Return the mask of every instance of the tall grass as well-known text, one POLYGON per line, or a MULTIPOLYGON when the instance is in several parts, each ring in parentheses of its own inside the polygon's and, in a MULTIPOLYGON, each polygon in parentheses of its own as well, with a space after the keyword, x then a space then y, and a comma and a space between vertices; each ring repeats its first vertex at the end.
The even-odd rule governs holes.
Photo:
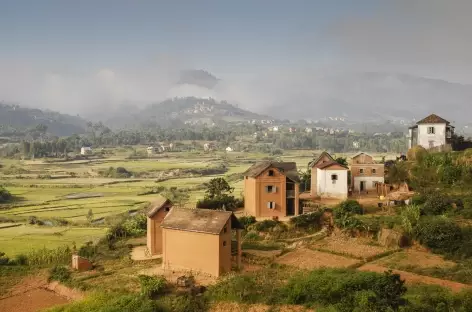
POLYGON ((49 249, 45 248, 34 250, 25 255, 27 259, 27 265, 33 265, 37 266, 55 264, 65 264, 71 262, 72 251, 70 247, 65 245, 66 246, 61 246, 55 249, 49 249))

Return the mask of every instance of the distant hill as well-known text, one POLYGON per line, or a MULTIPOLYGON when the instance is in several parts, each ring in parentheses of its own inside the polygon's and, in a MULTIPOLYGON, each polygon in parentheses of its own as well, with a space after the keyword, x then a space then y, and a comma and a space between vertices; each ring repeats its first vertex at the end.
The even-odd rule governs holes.
POLYGON ((158 125, 162 127, 177 127, 185 125, 203 125, 222 124, 234 122, 243 122, 253 120, 271 120, 274 118, 267 116, 254 113, 237 107, 224 101, 220 102, 210 98, 204 99, 193 97, 185 97, 181 98, 175 98, 166 100, 162 102, 149 105, 141 109, 136 107, 132 108, 129 105, 125 114, 121 109, 121 113, 113 114, 104 122, 113 128, 136 127, 142 126, 147 124, 152 125, 158 125))
POLYGON ((35 109, 22 107, 18 105, 10 104, 0 103, 0 124, 3 129, 25 129, 32 128, 40 124, 47 126, 47 132, 59 136, 68 136, 74 134, 79 134, 84 132, 86 128, 86 121, 80 117, 63 114, 54 111, 35 109))
POLYGON ((275 101, 274 105, 261 110, 262 113, 271 111, 275 117, 293 119, 310 119, 317 120, 336 116, 345 118, 346 122, 362 123, 367 122, 376 122, 381 123, 387 121, 400 124, 405 123, 409 124, 430 114, 435 113, 448 120, 459 124, 465 124, 470 122, 469 112, 472 99, 472 85, 459 84, 437 79, 433 79, 403 74, 398 74, 371 72, 363 73, 335 74, 317 77, 299 82, 304 85, 312 85, 314 92, 306 91, 301 94, 288 92, 285 96, 275 101))

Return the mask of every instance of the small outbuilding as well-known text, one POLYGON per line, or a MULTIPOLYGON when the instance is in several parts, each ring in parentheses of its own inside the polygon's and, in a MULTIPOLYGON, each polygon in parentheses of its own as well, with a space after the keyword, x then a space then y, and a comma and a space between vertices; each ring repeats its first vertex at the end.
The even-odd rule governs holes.
POLYGON ((172 203, 166 198, 158 194, 158 197, 152 202, 149 210, 147 214, 147 245, 148 251, 151 256, 162 254, 162 233, 161 224, 165 217, 168 213, 172 207, 172 203))
POLYGON ((232 270, 233 260, 239 268, 241 265, 241 232, 244 228, 239 222, 232 212, 206 209, 196 209, 174 208, 167 215, 161 224, 162 230, 163 269, 186 270, 209 274, 217 277, 232 270))

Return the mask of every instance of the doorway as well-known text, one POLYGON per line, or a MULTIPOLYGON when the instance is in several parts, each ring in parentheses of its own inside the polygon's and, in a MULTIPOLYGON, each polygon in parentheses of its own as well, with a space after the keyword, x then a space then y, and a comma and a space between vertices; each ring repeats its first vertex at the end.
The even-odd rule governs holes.
POLYGON ((295 214, 295 199, 293 198, 287 198, 286 201, 286 216, 294 216, 295 214))
POLYGON ((360 190, 361 192, 365 191, 365 190, 366 184, 365 186, 366 182, 364 181, 360 181, 360 190))

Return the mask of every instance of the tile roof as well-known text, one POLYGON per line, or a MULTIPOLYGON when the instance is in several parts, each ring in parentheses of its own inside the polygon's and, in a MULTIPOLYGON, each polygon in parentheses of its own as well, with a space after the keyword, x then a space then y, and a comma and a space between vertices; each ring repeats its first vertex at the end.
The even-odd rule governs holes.
POLYGON ((231 229, 244 229, 232 212, 228 211, 215 210, 195 208, 196 209, 178 208, 174 207, 165 217, 161 225, 162 228, 204 233, 219 235, 229 218, 231 218, 231 229))
POLYGON ((309 166, 310 168, 314 166, 323 156, 327 156, 331 161, 334 161, 333 157, 327 152, 325 151, 323 151, 318 157, 311 162, 310 161, 309 166))
POLYGON ((329 161, 331 162, 326 162, 316 167, 320 169, 321 169, 321 170, 332 166, 335 165, 337 165, 345 169, 349 169, 347 167, 335 161, 329 161))
POLYGON ((264 161, 255 164, 248 169, 244 172, 244 176, 248 176, 254 178, 258 176, 263 172, 270 167, 274 167, 283 173, 287 177, 291 180, 298 183, 300 180, 298 174, 297 167, 295 162, 280 162, 268 161, 264 161))
POLYGON ((449 124, 450 122, 442 118, 435 114, 432 114, 427 117, 417 122, 417 124, 433 124, 437 123, 442 124, 449 124))
POLYGON ((161 208, 167 204, 173 205, 172 204, 168 199, 161 195, 157 195, 155 199, 151 202, 151 204, 147 213, 148 217, 153 217, 161 208))

